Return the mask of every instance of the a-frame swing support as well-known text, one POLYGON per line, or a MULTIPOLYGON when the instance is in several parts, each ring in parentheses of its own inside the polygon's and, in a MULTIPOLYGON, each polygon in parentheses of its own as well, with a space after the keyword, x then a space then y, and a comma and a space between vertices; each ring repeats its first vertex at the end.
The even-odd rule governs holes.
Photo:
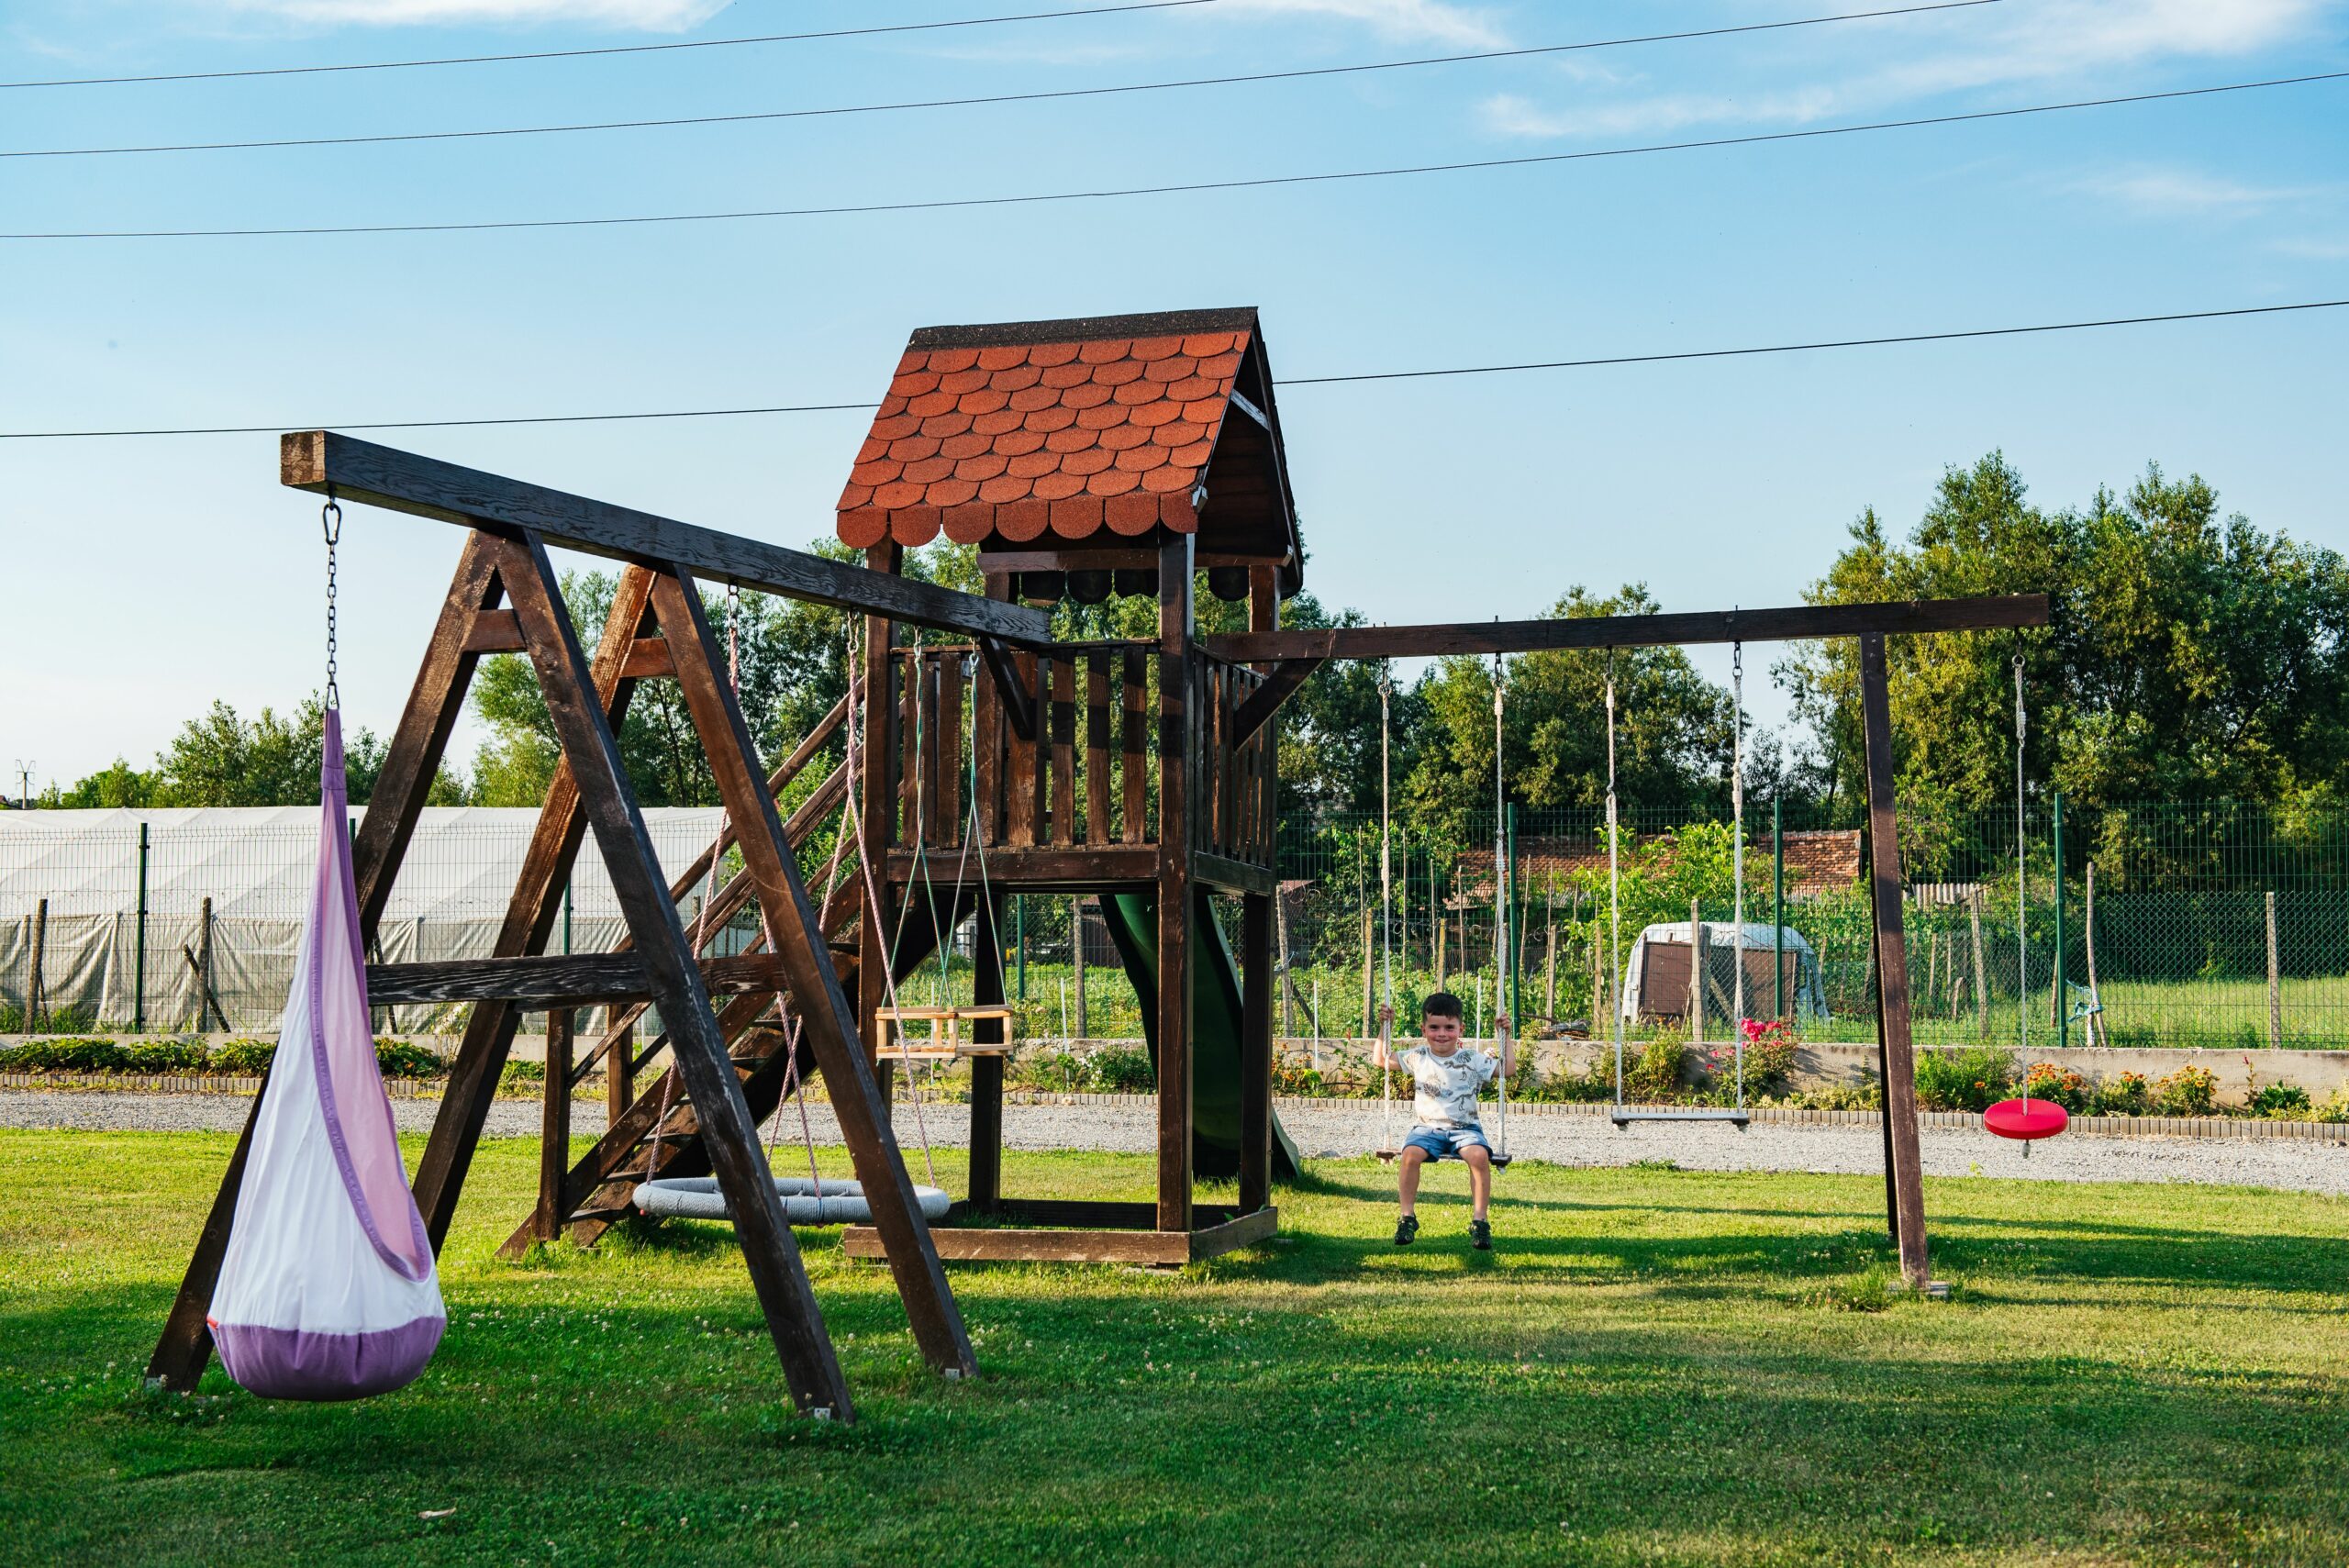
MULTIPOLYGON (((1041 612, 894 578, 319 431, 284 437, 281 480, 290 486, 454 522, 471 530, 354 849, 363 934, 371 940, 483 652, 513 650, 530 657, 556 728, 562 756, 491 959, 451 979, 450 994, 476 1003, 413 1187, 436 1252, 443 1242, 526 997, 536 1006, 597 1003, 614 988, 593 962, 542 957, 580 842, 592 829, 630 932, 632 990, 657 1004, 713 1166, 735 1214, 741 1248, 796 1406, 846 1421, 854 1409, 778 1198, 702 972, 662 878, 614 738, 637 678, 657 673, 679 679, 773 936, 784 989, 805 1023, 926 1362, 951 1377, 975 1373, 975 1358, 889 1126, 887 1112, 732 692, 723 679, 693 573, 1023 646, 1049 639, 1041 612), (547 550, 551 541, 627 562, 592 667, 573 626, 547 550)), ((205 1318, 228 1236, 253 1129, 249 1116, 148 1370, 172 1389, 195 1388, 213 1348, 205 1318)))

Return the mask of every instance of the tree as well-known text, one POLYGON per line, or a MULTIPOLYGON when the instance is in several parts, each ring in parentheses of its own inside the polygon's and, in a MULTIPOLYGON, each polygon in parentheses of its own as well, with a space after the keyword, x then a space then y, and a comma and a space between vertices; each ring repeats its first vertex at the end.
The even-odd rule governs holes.
MULTIPOLYGON (((1975 807, 2013 791, 2013 658, 2021 656, 2031 726, 2024 769, 2033 794, 2053 786, 2087 804, 2146 797, 2277 799, 2348 784, 2349 573, 2338 554, 2260 532, 2240 515, 2220 521, 2216 492, 2198 476, 2172 483, 2154 466, 2121 497, 2100 489, 2086 510, 2044 511, 2030 504, 2021 475, 1996 451, 1968 469, 1949 469, 1905 546, 1892 543, 1872 508, 1852 528, 1853 542, 1808 595, 1816 604, 2043 591, 2050 595, 2054 624, 2046 631, 1957 633, 1889 639, 1887 662, 1899 792, 1925 809, 1975 807)), ((1778 669, 1815 743, 1804 777, 1833 816, 1854 819, 1862 798, 1855 642, 1800 645, 1778 669)))
MULTIPOLYGON (((324 705, 314 694, 287 719, 265 706, 252 721, 243 721, 229 704, 217 700, 206 715, 186 723, 158 760, 159 783, 151 804, 166 806, 266 806, 317 804, 324 740, 324 705)), ((345 738, 345 769, 350 799, 356 805, 368 799, 382 767, 385 748, 372 731, 362 728, 345 738)))
MULTIPOLYGON (((1688 815, 1726 806, 1731 721, 1728 694, 1704 679, 1678 648, 1644 648, 1615 652, 1618 792, 1624 812, 1688 815)), ((1510 660, 1502 741, 1508 799, 1529 807, 1603 807, 1607 763, 1605 695, 1609 656, 1606 651, 1551 650, 1520 655, 1510 660)), ((1481 815, 1487 823, 1493 798, 1493 687, 1489 660, 1444 658, 1422 678, 1415 695, 1425 704, 1425 734, 1408 784, 1412 806, 1422 826, 1458 834, 1481 815)), ((1576 585, 1553 606, 1545 618, 1654 614, 1660 606, 1642 585, 1630 585, 1603 599, 1576 585)))

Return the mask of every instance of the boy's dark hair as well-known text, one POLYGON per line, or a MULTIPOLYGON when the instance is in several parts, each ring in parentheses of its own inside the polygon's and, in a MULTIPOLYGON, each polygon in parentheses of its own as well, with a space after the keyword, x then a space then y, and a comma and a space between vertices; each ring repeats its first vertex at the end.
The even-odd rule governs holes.
POLYGON ((1423 1018, 1446 1018, 1460 1019, 1464 1017, 1464 1009, 1461 999, 1452 993, 1440 991, 1428 995, 1423 1001, 1421 1009, 1423 1018))

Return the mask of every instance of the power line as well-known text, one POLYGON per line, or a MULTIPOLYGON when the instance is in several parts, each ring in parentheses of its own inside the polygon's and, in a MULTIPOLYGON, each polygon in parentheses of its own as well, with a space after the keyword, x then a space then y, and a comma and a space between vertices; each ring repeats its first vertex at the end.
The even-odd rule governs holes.
POLYGON ((2349 79, 2346 71, 2100 98, 1846 125, 1487 160, 1060 192, 800 207, 603 217, 384 224, 178 229, 0 232, 0 241, 258 238, 469 232, 641 226, 820 217, 1029 206, 1326 183, 1542 166, 1653 154, 1782 143, 2167 101, 2349 79))
POLYGON ((1219 0, 1137 0, 1133 3, 1069 9, 722 39, 484 55, 72 79, 50 79, 0 83, 0 90, 174 83, 427 68, 641 54, 825 40, 974 28, 1003 24, 1153 11, 1217 4, 1219 0))
MULTIPOLYGON (((1805 341, 1782 344, 1402 371, 1370 372, 1289 378, 1277 383, 1283 388, 1319 385, 1598 368, 1943 342, 2299 313, 2349 307, 2349 298, 2268 306, 2235 307, 2040 324, 1805 341)), ((419 419, 333 424, 323 427, 345 431, 586 423, 720 417, 872 410, 879 406, 869 402, 833 403, 459 419, 419 419)), ((263 426, 0 432, 0 439, 18 440, 281 433, 288 429, 322 428, 316 422, 285 421, 263 426)))
POLYGON ((133 155, 412 143, 767 122, 924 110, 990 106, 1320 78, 1538 56, 1799 28, 2003 4, 2006 0, 1934 0, 1931 3, 1868 12, 1845 13, 1722 28, 1353 64, 1090 87, 773 111, 536 126, 342 136, 266 139, 220 142, 0 150, 0 158, 19 159, 133 155))

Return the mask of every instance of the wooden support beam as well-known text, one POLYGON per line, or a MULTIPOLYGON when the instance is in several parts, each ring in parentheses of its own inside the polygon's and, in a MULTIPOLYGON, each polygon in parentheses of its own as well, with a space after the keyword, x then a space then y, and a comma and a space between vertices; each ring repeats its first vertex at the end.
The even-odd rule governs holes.
POLYGON ((1923 1291, 1931 1281, 1922 1194, 1909 995, 1905 945, 1886 649, 1882 633, 1862 636, 1860 666, 1865 778, 1869 815, 1870 884, 1879 995, 1878 1028, 1889 1224, 1905 1279, 1911 1289, 1923 1291))
POLYGON ((1190 947, 1195 738, 1197 732, 1192 609, 1192 536, 1181 534, 1162 546, 1160 553, 1160 808, 1157 886, 1157 997, 1143 1000, 1156 1010, 1157 1150, 1157 1229, 1187 1233, 1192 1223, 1191 951, 1190 947))
POLYGON ((1245 1214, 1264 1207, 1270 1201, 1275 967, 1273 899, 1270 894, 1249 894, 1243 899, 1241 959, 1243 968, 1241 1035, 1240 1054, 1241 1096, 1238 1207, 1245 1214))
POLYGON ((1271 663, 1265 681, 1240 705, 1234 717, 1232 743, 1235 748, 1253 736, 1326 660, 1309 657, 1286 659, 1271 663))
POLYGON ((493 613, 502 593, 493 566, 478 538, 468 534, 412 690, 384 757, 384 765, 353 841, 353 871, 363 944, 372 950, 390 889, 460 717, 478 658, 468 646, 469 634, 481 614, 493 613))
MULTIPOLYGON (((757 889, 762 917, 825 1084, 876 1229, 880 1232, 918 1343, 932 1369, 955 1378, 976 1375, 976 1359, 891 1127, 888 1110, 823 939, 819 919, 762 774, 752 762, 756 752, 735 695, 721 673, 722 659, 691 578, 681 570, 655 579, 653 604, 677 667, 679 684, 707 750, 722 800, 737 825, 745 874, 757 889)), ((712 1140, 714 1161, 726 1154, 698 1091, 695 1104, 712 1140)), ((745 1115, 744 1135, 756 1154, 755 1128, 745 1115)), ((738 1104, 742 1095, 729 1074, 725 1087, 738 1104)))
POLYGON ((268 1075, 265 1068, 239 1135, 146 1372, 146 1379, 175 1393, 193 1393, 209 1362, 214 1343, 207 1319, 209 1304, 228 1242, 256 1122, 267 1089, 268 1075))
MULTIPOLYGON (((1004 1058, 993 1052, 972 1059, 967 1203, 979 1213, 992 1212, 1000 1200, 1003 1146, 1004 1058)), ((1007 1002, 1000 917, 1004 895, 996 895, 979 900, 974 929, 974 1002, 981 1006, 998 1006, 1007 1002)), ((1002 1044, 1007 1033, 999 1021, 982 1020, 974 1027, 974 1039, 983 1043, 1002 1044)))
MULTIPOLYGON (((651 999, 650 973, 641 953, 628 951, 559 956, 496 958, 368 966, 369 1000, 374 1006, 495 1001, 534 1011, 558 1006, 586 1006, 651 999)), ((766 953, 744 953, 700 961, 704 988, 712 995, 774 992, 785 985, 785 970, 780 959, 766 953)))
POLYGON ((1007 645, 994 639, 979 639, 980 653, 1003 703, 1008 723, 1020 740, 1031 742, 1037 739, 1039 722, 1040 695, 1030 691, 1019 672, 1017 661, 1007 645))
MULTIPOLYGON (((672 1053, 701 1123, 716 1175, 736 1218, 737 1236, 795 1402, 801 1410, 852 1420, 853 1406, 757 1138, 756 1130, 621 762, 616 740, 568 616, 543 539, 529 533, 503 547, 502 575, 522 623, 554 727, 577 784, 580 811, 594 832, 624 917, 647 965, 651 989, 670 1033, 672 1053)), ((735 769, 748 767, 746 745, 729 759, 735 769)), ((676 581, 663 573, 652 587, 674 591, 676 581)), ((779 837, 770 805, 765 828, 779 837)), ((705 735, 716 762, 717 736, 705 735)))
POLYGON ((484 473, 328 431, 289 432, 281 438, 281 482, 291 487, 473 527, 531 531, 548 543, 658 569, 675 566, 740 586, 975 636, 994 637, 1029 647, 1051 642, 1049 616, 1042 610, 948 590, 898 576, 874 573, 809 554, 484 473))
POLYGON ((2029 595, 1744 610, 1410 626, 1271 630, 1212 635, 1201 639, 1211 653, 1236 662, 1316 658, 1375 659, 1520 652, 1559 649, 1596 649, 1748 642, 2045 626, 2050 616, 2047 595, 2029 595))

